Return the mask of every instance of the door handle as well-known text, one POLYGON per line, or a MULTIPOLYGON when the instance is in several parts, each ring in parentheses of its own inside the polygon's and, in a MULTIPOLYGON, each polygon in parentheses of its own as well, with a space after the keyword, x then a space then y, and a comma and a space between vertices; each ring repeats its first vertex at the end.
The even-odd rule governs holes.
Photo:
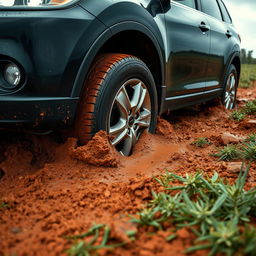
POLYGON ((226 35, 228 38, 232 37, 232 33, 228 30, 227 29, 226 35))
POLYGON ((206 32, 210 30, 210 28, 205 22, 201 22, 200 26, 199 24, 199 28, 200 28, 202 32, 206 32))

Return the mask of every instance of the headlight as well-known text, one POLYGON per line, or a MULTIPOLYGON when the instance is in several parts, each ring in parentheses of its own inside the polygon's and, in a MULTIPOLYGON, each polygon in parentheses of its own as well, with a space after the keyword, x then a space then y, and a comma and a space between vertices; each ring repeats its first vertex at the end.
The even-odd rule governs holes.
POLYGON ((64 5, 70 3, 77 1, 78 0, 0 0, 0 8, 1 6, 6 7, 12 7, 10 6, 17 7, 25 7, 23 6, 30 7, 47 7, 64 5))

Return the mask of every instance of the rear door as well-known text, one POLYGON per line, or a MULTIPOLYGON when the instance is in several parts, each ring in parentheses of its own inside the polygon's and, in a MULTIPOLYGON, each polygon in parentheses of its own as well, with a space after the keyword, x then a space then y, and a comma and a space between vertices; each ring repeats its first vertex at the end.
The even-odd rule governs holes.
POLYGON ((205 76, 210 48, 210 34, 209 30, 210 28, 207 20, 204 14, 197 10, 198 4, 196 0, 181 0, 177 1, 172 1, 170 9, 165 13, 167 32, 167 58, 166 75, 167 97, 202 92, 205 90, 205 76))
POLYGON ((206 15, 209 24, 211 29, 210 30, 211 37, 210 48, 210 54, 207 68, 206 73, 206 90, 210 90, 216 88, 221 87, 221 85, 224 74, 223 74, 225 66, 232 50, 232 44, 233 46, 232 37, 232 31, 228 29, 228 24, 224 20, 224 16, 220 9, 220 2, 217 0, 201 0, 201 9, 206 15))

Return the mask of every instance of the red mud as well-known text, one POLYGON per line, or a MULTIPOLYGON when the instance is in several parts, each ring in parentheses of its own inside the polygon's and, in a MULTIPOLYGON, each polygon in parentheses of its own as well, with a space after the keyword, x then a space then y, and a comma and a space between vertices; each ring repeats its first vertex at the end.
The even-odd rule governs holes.
MULTIPOLYGON (((138 228, 127 225, 127 216, 135 213, 151 199, 151 190, 160 191, 160 186, 151 178, 168 170, 182 175, 186 173, 201 170, 210 175, 215 171, 232 182, 237 176, 237 172, 230 170, 227 163, 218 161, 209 154, 215 153, 217 147, 224 145, 221 136, 225 132, 241 137, 256 132, 256 126, 247 124, 248 120, 256 117, 249 117, 244 122, 239 123, 229 119, 229 112, 213 102, 195 109, 185 109, 173 112, 169 115, 158 120, 157 134, 153 135, 144 133, 134 150, 134 154, 130 157, 122 157, 116 154, 107 142, 107 138, 104 132, 98 133, 86 146, 77 148, 75 139, 68 139, 66 143, 60 143, 56 135, 40 136, 7 133, 2 131, 0 135, 0 201, 8 203, 10 208, 0 210, 0 255, 65 255, 64 250, 70 247, 71 243, 63 236, 84 233, 94 222, 108 224, 111 228, 113 237, 118 241, 128 241, 124 231, 138 228), (198 148, 190 143, 199 137, 207 137, 212 144, 202 148, 198 148)), ((165 238, 173 232, 170 226, 169 231, 160 231, 152 236, 150 228, 139 228, 135 240, 122 247, 109 252, 103 250, 101 255, 115 255, 124 256, 135 255, 148 256, 184 255, 183 250, 192 244, 195 238, 193 234, 184 228, 177 232, 178 237, 170 242, 166 242, 165 238)), ((239 104, 243 104, 249 99, 255 99, 256 89, 239 90, 238 96, 241 100, 239 104)), ((256 185, 256 165, 253 163, 246 186, 251 187, 256 185)), ((206 255, 202 252, 195 255, 206 255)))
POLYGON ((114 149, 108 142, 108 137, 106 132, 102 131, 100 131, 84 146, 79 147, 73 150, 71 154, 72 157, 79 160, 92 165, 98 166, 113 167, 117 167, 119 162, 119 158, 120 158, 118 154, 114 149))

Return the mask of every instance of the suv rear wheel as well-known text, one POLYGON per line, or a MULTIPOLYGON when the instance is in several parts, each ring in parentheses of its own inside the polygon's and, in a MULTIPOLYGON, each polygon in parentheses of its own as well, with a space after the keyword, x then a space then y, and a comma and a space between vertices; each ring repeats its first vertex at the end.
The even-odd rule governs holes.
POLYGON ((123 155, 127 156, 131 154, 133 147, 138 140, 142 131, 146 129, 150 132, 155 132, 157 113, 157 95, 154 80, 149 69, 144 62, 134 56, 123 54, 105 54, 98 57, 90 70, 80 102, 78 114, 76 122, 76 129, 78 138, 81 144, 85 144, 98 130, 105 130, 109 135, 110 143, 123 155))
POLYGON ((228 70, 227 76, 224 85, 224 89, 222 97, 222 102, 225 108, 230 110, 234 108, 236 104, 236 97, 238 84, 238 80, 237 71, 234 65, 232 64, 231 64, 228 70))

